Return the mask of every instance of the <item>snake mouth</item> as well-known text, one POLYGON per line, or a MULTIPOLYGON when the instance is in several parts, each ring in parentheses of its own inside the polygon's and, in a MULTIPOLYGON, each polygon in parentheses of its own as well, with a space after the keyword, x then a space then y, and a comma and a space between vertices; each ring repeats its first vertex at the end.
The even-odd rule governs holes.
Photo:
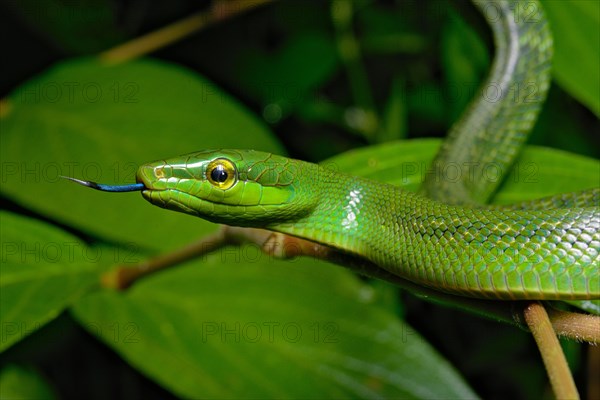
POLYGON ((198 206, 203 200, 182 191, 174 189, 147 189, 142 191, 142 196, 149 202, 162 208, 168 209, 198 216, 202 215, 198 206))
POLYGON ((256 212, 261 213, 265 213, 278 205, 256 203, 250 204, 244 204, 228 203, 197 196, 181 190, 170 188, 161 188, 159 189, 146 189, 142 191, 142 195, 147 201, 162 208, 183 212, 205 218, 212 216, 218 216, 225 215, 234 218, 239 218, 239 210, 242 209, 248 213, 256 212))
POLYGON ((234 208, 235 207, 247 207, 250 205, 236 204, 228 204, 196 196, 181 190, 169 188, 163 188, 161 189, 146 189, 142 190, 142 194, 147 200, 164 208, 168 208, 170 207, 162 206, 171 203, 175 203, 183 208, 188 209, 190 208, 190 204, 195 203, 195 205, 200 205, 201 203, 213 205, 214 207, 221 206, 234 208))
POLYGON ((162 208, 195 216, 211 222, 231 225, 236 226, 252 226, 252 220, 247 217, 253 215, 264 220, 269 219, 264 215, 269 212, 269 207, 254 207, 242 205, 228 204, 221 203, 198 197, 180 190, 172 189, 150 189, 142 191, 143 198, 152 204, 162 208), (240 214, 245 215, 245 218, 240 218, 240 214), (243 209, 243 213, 240 213, 240 209, 243 209))

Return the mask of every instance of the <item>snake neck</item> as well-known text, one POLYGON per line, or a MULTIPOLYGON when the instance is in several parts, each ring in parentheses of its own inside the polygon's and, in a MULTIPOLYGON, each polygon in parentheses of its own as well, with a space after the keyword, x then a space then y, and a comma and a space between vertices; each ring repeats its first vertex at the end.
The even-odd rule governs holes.
POLYGON ((384 243, 398 243, 398 223, 401 215, 407 216, 417 212, 416 205, 412 198, 422 198, 416 194, 407 192, 391 185, 349 176, 318 166, 318 178, 312 180, 307 191, 313 197, 318 199, 310 213, 291 223, 281 223, 267 228, 317 242, 358 255, 371 255, 384 250, 384 243))

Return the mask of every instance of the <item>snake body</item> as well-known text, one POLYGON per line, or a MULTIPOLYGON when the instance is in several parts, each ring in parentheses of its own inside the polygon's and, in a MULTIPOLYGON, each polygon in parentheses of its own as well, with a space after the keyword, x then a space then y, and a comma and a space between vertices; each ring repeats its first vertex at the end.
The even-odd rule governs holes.
POLYGON ((502 181, 489 176, 491 171, 505 172, 510 169, 536 120, 549 88, 551 77, 550 70, 553 51, 553 42, 543 8, 538 1, 483 0, 473 1, 492 29, 496 51, 490 74, 482 84, 466 110, 451 128, 433 163, 432 173, 428 174, 422 189, 427 196, 446 203, 459 204, 484 204, 488 202, 502 181), (448 175, 445 171, 458 169, 458 177, 448 175))
POLYGON ((600 298, 600 216, 598 207, 560 208, 539 210, 477 208, 445 204, 391 185, 342 174, 315 164, 250 150, 219 150, 201 152, 143 165, 138 172, 138 179, 146 188, 142 192, 145 199, 158 206, 194 215, 218 223, 269 229, 318 242, 364 258, 393 274, 423 285, 443 291, 471 297, 506 299, 585 299, 600 298), (220 180, 226 179, 225 188, 220 187, 220 180))
MULTIPOLYGON (((229 225, 269 229, 323 244, 364 260, 398 277, 445 292, 477 298, 570 300, 600 298, 600 189, 524 203, 510 207, 482 207, 494 193, 501 181, 486 179, 485 169, 492 165, 504 171, 511 167, 534 122, 549 87, 552 40, 539 2, 498 0, 475 2, 492 28, 497 50, 492 72, 482 88, 497 88, 497 97, 477 96, 463 116, 453 127, 433 164, 434 173, 428 175, 421 194, 410 193, 394 186, 340 173, 315 164, 250 150, 226 150, 204 151, 146 164, 138 169, 136 189, 141 187, 144 198, 156 205, 229 225), (449 165, 467 166, 472 173, 463 173, 460 180, 445 180, 442 171, 449 165)), ((100 190, 123 191, 127 188, 103 186, 100 190)))

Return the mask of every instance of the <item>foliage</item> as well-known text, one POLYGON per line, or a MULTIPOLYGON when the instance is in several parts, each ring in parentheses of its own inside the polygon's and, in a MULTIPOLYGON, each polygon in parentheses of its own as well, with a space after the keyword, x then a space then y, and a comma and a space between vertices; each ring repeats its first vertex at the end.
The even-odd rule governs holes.
MULTIPOLYGON (((13 89, 2 106, 2 253, 0 292, 2 371, 0 382, 9 382, 14 394, 53 393, 44 382, 46 375, 61 396, 88 393, 123 376, 116 393, 162 398, 170 393, 183 397, 386 397, 423 398, 513 395, 524 397, 538 396, 545 388, 543 368, 526 333, 419 301, 387 284, 360 279, 347 270, 306 259, 284 262, 265 257, 254 247, 229 248, 143 280, 123 294, 99 287, 100 275, 113 264, 130 264, 185 244, 217 228, 211 223, 155 208, 134 194, 110 195, 83 189, 58 178, 65 175, 109 183, 131 183, 138 164, 203 148, 254 148, 316 161, 375 142, 383 143, 338 155, 326 161, 339 170, 392 182, 415 190, 439 144, 439 139, 414 139, 423 136, 442 136, 462 109, 490 64, 490 44, 483 24, 472 7, 437 1, 389 6, 366 1, 322 3, 298 2, 273 4, 221 24, 145 59, 111 66, 79 55, 92 53, 126 35, 131 26, 119 26, 118 19, 132 22, 135 9, 112 14, 106 2, 96 0, 91 11, 64 2, 12 5, 21 21, 38 19, 45 38, 58 44, 63 60, 50 63, 27 55, 42 72, 19 82, 19 61, 14 57, 3 90, 13 89), (337 56, 342 40, 349 40, 361 51, 355 60, 337 56), (61 371, 59 359, 77 366, 77 380, 61 371), (95 17, 98 25, 84 24, 84 17, 95 17), (76 337, 74 345, 55 337, 76 337), (75 348, 90 356, 81 361, 75 348)), ((579 30, 572 28, 573 13, 563 13, 558 1, 548 8, 555 30, 569 29, 558 44, 555 75, 562 88, 554 86, 533 138, 535 142, 597 157, 597 137, 592 134, 599 101, 593 64, 598 45, 591 33, 599 24, 589 20, 579 30), (572 73, 573 63, 563 62, 569 43, 582 46, 582 73, 572 73)), ((600 164, 593 158, 532 146, 525 151, 494 201, 504 203, 599 185, 600 164)), ((150 9, 137 33, 166 23, 158 9, 150 9)), ((183 17, 191 11, 184 1, 175 1, 166 15, 183 17)), ((580 347, 573 344, 568 352, 576 372, 580 347)), ((21 22, 15 29, 30 29, 21 22)))

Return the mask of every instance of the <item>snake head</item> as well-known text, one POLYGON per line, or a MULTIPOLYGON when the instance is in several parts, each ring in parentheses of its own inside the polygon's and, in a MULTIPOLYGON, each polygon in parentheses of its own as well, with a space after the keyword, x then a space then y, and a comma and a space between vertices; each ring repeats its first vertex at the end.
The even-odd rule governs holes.
POLYGON ((145 188, 142 192, 144 198, 157 206, 197 216, 215 222, 238 226, 259 226, 266 227, 273 223, 279 223, 298 218, 310 212, 318 202, 318 196, 309 195, 312 191, 309 185, 298 183, 308 181, 299 175, 318 174, 318 169, 316 165, 252 150, 211 150, 198 152, 145 164, 138 169, 136 178, 138 183, 143 183, 145 188))

